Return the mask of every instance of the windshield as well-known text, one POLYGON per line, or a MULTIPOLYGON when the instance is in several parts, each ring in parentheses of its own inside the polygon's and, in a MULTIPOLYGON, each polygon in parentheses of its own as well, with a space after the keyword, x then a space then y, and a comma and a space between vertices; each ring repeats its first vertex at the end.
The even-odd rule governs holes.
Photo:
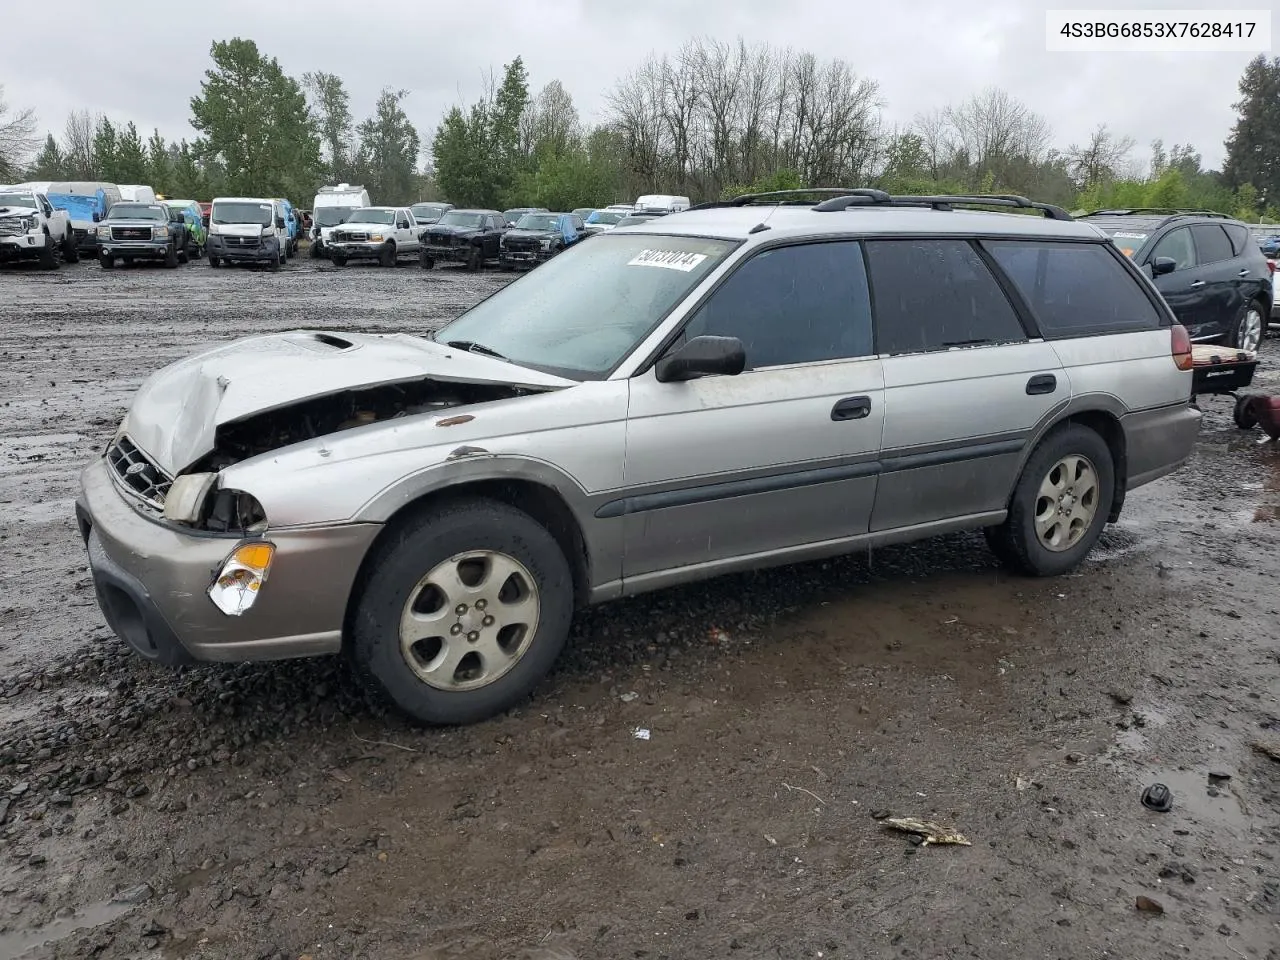
POLYGON ((33 194, 22 192, 0 192, 0 207, 19 207, 36 209, 38 205, 33 194))
POLYGON ((421 204, 410 207, 414 217, 420 221, 434 220, 440 217, 444 209, 441 205, 425 204, 421 204))
POLYGON ((268 203, 261 203, 249 201, 220 201, 213 204, 211 219, 212 224, 250 224, 268 226, 272 224, 272 205, 268 203))
POLYGON ((355 208, 343 206, 321 207, 316 209, 313 214, 313 221, 321 227, 329 227, 338 225, 346 222, 355 208))
POLYGON ((627 215, 616 211, 598 210, 588 215, 586 223, 616 224, 627 215))
POLYGON ((482 225, 483 214, 453 211, 449 211, 441 216, 438 222, 441 225, 469 227, 478 227, 482 225))
POLYGON ((530 213, 520 217, 516 224, 516 228, 529 230, 552 231, 559 229, 559 219, 557 215, 530 213))
POLYGON ((158 206, 123 203, 114 204, 109 213, 110 219, 139 219, 168 221, 168 215, 166 210, 158 206))
POLYGON ((371 208, 362 208, 355 211, 347 221, 353 223, 361 223, 391 225, 395 223, 396 219, 394 211, 371 208))
POLYGON ((436 334, 437 342, 463 341, 483 347, 517 363, 564 374, 577 379, 601 379, 608 375, 697 283, 732 251, 734 242, 688 237, 607 234, 588 243, 577 245, 478 304, 436 334))

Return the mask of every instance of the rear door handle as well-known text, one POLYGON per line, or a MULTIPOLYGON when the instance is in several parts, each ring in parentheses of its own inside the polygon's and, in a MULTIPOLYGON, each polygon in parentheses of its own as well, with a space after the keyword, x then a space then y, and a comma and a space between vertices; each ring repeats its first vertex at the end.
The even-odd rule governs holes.
POLYGON ((1198 280, 1190 284, 1190 289, 1197 289, 1205 285, 1205 281, 1201 280, 1198 280))
POLYGON ((841 421, 865 418, 870 414, 872 405, 870 396, 856 396, 843 399, 837 402, 832 409, 830 418, 834 421, 841 421))
POLYGON ((1031 377, 1027 383, 1026 390, 1026 395, 1041 395, 1054 393, 1056 389, 1056 376, 1052 374, 1044 374, 1031 377))
POLYGON ((1238 276, 1243 277, 1248 276, 1250 271, 1246 268, 1242 269, 1238 272, 1238 276))

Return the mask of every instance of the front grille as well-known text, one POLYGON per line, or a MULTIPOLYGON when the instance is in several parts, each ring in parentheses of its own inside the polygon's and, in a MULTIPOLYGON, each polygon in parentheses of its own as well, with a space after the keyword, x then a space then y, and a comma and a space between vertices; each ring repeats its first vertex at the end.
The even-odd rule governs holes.
POLYGON ((121 483, 144 500, 158 508, 162 508, 173 480, 126 436, 121 436, 110 445, 106 454, 108 463, 121 483))
POLYGON ((77 241, 84 240, 88 235, 87 229, 81 228, 73 228, 73 234, 77 241))
POLYGON ((515 252, 532 252, 538 250, 540 246, 539 242, 535 239, 529 239, 516 238, 505 241, 505 247, 508 251, 515 252))
POLYGON ((10 236, 21 235, 25 232, 23 221, 17 218, 0 219, 0 236, 10 236))
POLYGON ((251 237, 226 236, 222 238, 225 247, 246 248, 255 248, 259 246, 259 238, 251 237))
POLYGON ((117 227, 113 226, 111 229, 112 240, 141 240, 148 241, 152 239, 152 232, 150 227, 117 227))
POLYGON ((452 234, 444 233, 429 233, 429 244, 441 246, 452 246, 454 238, 452 234))
POLYGON ((369 235, 367 232, 347 231, 334 231, 333 236, 333 240, 340 242, 364 242, 369 240, 369 235))

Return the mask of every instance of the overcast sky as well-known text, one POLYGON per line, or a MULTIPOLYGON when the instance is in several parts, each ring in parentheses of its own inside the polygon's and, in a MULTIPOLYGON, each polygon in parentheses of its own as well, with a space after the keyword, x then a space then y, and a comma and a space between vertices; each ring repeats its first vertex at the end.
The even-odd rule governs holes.
MULTIPOLYGON (((556 77, 568 88, 585 121, 601 120, 605 95, 617 79, 652 52, 674 51, 691 35, 737 38, 811 51, 823 59, 839 57, 879 83, 887 123, 906 124, 919 112, 959 100, 991 83, 1006 89, 1049 119, 1057 147, 1082 140, 1100 121, 1137 140, 1141 157, 1152 138, 1195 144, 1209 167, 1221 164, 1239 79, 1250 53, 1122 54, 1046 53, 1044 10, 1084 6, 1067 0, 909 0, 899 3, 858 0, 492 0, 470 3, 400 0, 353 4, 346 0, 216 0, 200 3, 148 0, 104 4, 98 0, 63 0, 57 5, 5 2, 6 57, 0 58, 0 79, 11 106, 35 108, 41 128, 60 132, 68 111, 81 106, 123 122, 132 118, 145 136, 156 126, 168 139, 190 138, 189 97, 198 93, 211 40, 249 37, 296 78, 310 69, 335 72, 346 81, 357 121, 368 113, 381 86, 409 89, 405 106, 427 146, 445 109, 477 98, 486 72, 521 54, 529 70, 532 91, 556 77)), ((1175 6, 1174 0, 1126 0, 1126 8, 1175 6)), ((1273 5, 1247 0, 1232 7, 1273 5)), ((1226 4, 1201 0, 1201 8, 1226 4)))

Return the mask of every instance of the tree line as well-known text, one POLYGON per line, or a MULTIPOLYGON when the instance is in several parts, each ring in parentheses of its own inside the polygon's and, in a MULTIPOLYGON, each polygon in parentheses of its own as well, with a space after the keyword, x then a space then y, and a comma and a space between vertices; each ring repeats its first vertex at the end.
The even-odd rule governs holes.
POLYGON ((39 146, 33 113, 7 106, 0 88, 0 179, 92 179, 150 184, 166 195, 202 198, 227 193, 284 196, 306 205, 319 183, 362 182, 379 203, 404 203, 426 198, 493 208, 532 204, 558 210, 609 203, 653 192, 685 194, 697 201, 729 197, 749 191, 817 186, 874 186, 900 193, 1016 193, 1074 208, 1129 206, 1193 207, 1280 222, 1280 58, 1257 57, 1244 69, 1222 170, 1205 170, 1193 144, 1152 142, 1149 165, 1134 160, 1135 141, 1100 124, 1084 142, 1056 146, 1049 121, 1004 89, 992 88, 916 116, 908 125, 888 127, 879 85, 840 59, 740 40, 691 39, 675 53, 651 56, 611 85, 600 124, 584 124, 568 91, 555 78, 534 92, 520 56, 489 77, 476 101, 451 108, 425 142, 404 112, 405 90, 383 89, 370 116, 356 123, 342 78, 315 71, 291 78, 251 40, 215 41, 199 94, 190 100, 193 141, 166 141, 156 130, 146 137, 133 124, 78 111, 68 117, 60 137, 50 132, 39 146))

